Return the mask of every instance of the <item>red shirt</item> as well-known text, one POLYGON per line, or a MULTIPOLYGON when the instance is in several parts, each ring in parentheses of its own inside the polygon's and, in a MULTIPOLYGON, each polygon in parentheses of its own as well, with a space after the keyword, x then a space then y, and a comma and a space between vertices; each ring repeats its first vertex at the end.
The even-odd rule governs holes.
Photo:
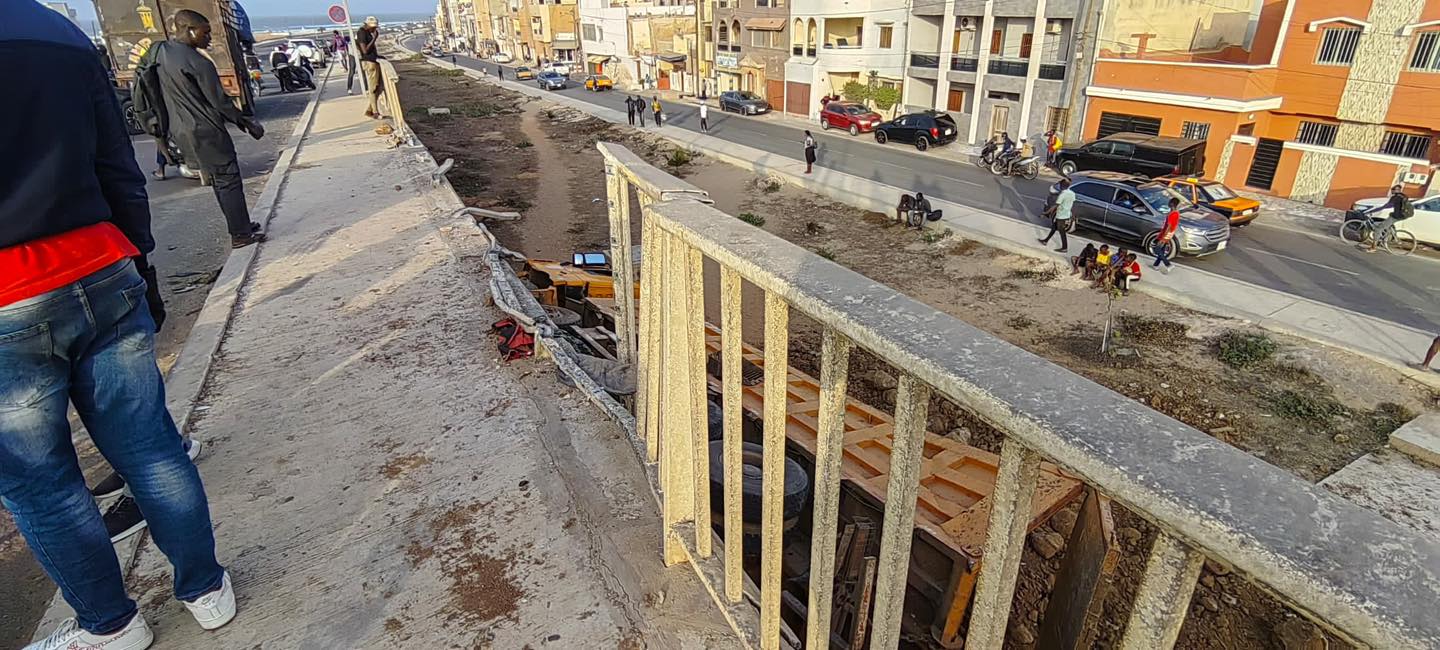
POLYGON ((1180 216, 1178 210, 1172 210, 1167 214, 1165 225, 1160 234, 1159 240, 1163 242, 1168 242, 1178 228, 1180 216))
POLYGON ((37 296, 75 282, 118 261, 141 254, 116 226, 108 222, 102 222, 56 235, 5 248, 0 248, 0 307, 37 296))
POLYGON ((1122 270, 1125 274, 1137 276, 1137 278, 1141 276, 1141 265, 1137 262, 1130 262, 1122 266, 1122 270))

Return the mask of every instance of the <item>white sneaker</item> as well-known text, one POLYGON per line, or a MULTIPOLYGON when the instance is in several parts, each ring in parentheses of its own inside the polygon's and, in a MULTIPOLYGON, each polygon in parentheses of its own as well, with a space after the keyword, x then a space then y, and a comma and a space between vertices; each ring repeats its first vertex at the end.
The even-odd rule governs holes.
POLYGON ((107 635, 95 635, 81 629, 74 618, 64 620, 50 636, 25 647, 24 650, 144 650, 150 647, 155 639, 143 616, 137 612, 128 625, 120 630, 107 635))
POLYGON ((200 626, 206 630, 215 630, 229 623, 235 616, 237 612, 237 607, 231 579, 227 571, 223 576, 221 588, 192 601, 182 601, 200 626))

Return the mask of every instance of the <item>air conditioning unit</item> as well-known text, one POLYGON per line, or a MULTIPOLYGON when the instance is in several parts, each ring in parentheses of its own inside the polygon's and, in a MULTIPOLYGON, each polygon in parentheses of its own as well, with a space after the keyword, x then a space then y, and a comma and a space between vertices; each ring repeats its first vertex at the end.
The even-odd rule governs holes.
POLYGON ((961 17, 959 20, 959 29, 966 31, 976 31, 977 27, 976 22, 972 17, 961 17))
POLYGON ((1053 35, 1058 35, 1062 33, 1063 29, 1061 22, 1050 22, 1047 24, 1046 31, 1047 33, 1053 35))

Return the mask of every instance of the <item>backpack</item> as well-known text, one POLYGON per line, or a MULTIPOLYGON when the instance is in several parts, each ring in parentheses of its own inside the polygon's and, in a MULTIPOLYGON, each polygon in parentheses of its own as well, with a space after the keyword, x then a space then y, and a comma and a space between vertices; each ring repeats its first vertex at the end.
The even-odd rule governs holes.
POLYGON ((168 136, 168 114, 159 79, 159 68, 157 57, 159 49, 164 46, 163 42, 152 45, 141 58, 134 71, 135 75, 132 87, 132 105, 136 121, 147 134, 157 138, 164 138, 168 136))
POLYGON ((1414 209, 1413 204, 1408 197, 1405 197, 1395 211, 1397 213, 1392 217, 1396 220, 1402 220, 1410 218, 1414 215, 1414 209))

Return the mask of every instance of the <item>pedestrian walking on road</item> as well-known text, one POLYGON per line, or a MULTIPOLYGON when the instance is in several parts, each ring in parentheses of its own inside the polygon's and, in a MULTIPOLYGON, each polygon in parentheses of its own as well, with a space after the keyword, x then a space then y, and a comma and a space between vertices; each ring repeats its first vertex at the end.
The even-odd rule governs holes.
MULTIPOLYGON (((40 159, 14 156, 0 167, 0 299, 0 332, 19 332, 0 342, 0 497, 40 563, 76 614, 26 650, 69 648, 145 649, 154 636, 126 589, 119 563, 77 462, 67 410, 72 406, 101 454, 130 482, 139 505, 150 515, 153 539, 172 565, 176 595, 204 629, 220 628, 234 618, 236 605, 231 579, 216 559, 213 528, 204 487, 165 405, 163 381, 154 356, 154 333, 164 312, 146 255, 155 249, 144 174, 138 165, 114 91, 86 35, 65 18, 36 2, 7 3, 0 45, 8 63, 36 73, 9 78, 6 90, 26 100, 10 106, 0 144, 7 151, 45 151, 40 159)), ((182 14, 177 35, 188 35, 191 26, 182 14)))
POLYGON ((630 126, 636 126, 636 107, 632 97, 627 96, 625 100, 628 121, 630 126))
POLYGON ((661 127, 663 121, 662 106, 657 94, 653 99, 651 105, 653 112, 654 121, 657 128, 661 127))
POLYGON ((211 25, 205 16, 191 10, 181 10, 175 14, 176 37, 152 47, 161 91, 169 117, 168 136, 179 148, 185 161, 198 166, 209 179, 227 223, 233 249, 264 241, 258 225, 250 220, 235 147, 226 124, 236 124, 257 140, 264 136, 263 126, 242 114, 224 91, 213 62, 200 52, 211 44, 211 25))
POLYGON ((1163 271, 1167 273, 1174 266, 1170 258, 1174 255, 1176 246, 1173 240, 1179 225, 1180 216, 1179 211, 1180 202, 1178 198, 1172 197, 1169 201, 1169 210, 1167 214, 1166 221, 1156 240, 1156 249, 1151 251, 1155 256, 1155 261, 1152 267, 1159 269, 1164 264, 1163 271))
POLYGON ((700 126, 702 133, 708 133, 708 105, 702 101, 699 106, 699 114, 700 126))
POLYGON ((812 173, 813 165, 817 159, 816 155, 817 145, 815 140, 809 130, 804 130, 804 155, 806 163, 806 168, 805 173, 808 174, 812 173))
POLYGON ((1440 353, 1440 335, 1436 335, 1424 358, 1417 367, 1422 370, 1426 370, 1431 369, 1431 364, 1440 353))
POLYGON ((1059 191, 1050 210, 1052 221, 1051 228, 1045 237, 1038 241, 1044 245, 1048 245, 1048 241, 1058 233, 1060 240, 1060 246, 1056 252, 1068 252, 1068 242, 1067 233, 1071 228, 1072 208, 1076 198, 1075 192, 1070 187, 1071 183, 1070 179, 1061 179, 1057 184, 1059 191))
POLYGON ((365 116, 375 118, 380 117, 377 101, 379 96, 383 93, 383 86, 380 73, 378 47, 378 19, 373 16, 368 16, 364 21, 361 29, 356 37, 356 45, 359 55, 361 66, 368 89, 368 102, 365 116))
POLYGON ((645 116, 646 112, 646 102, 638 96, 634 96, 633 101, 640 127, 643 128, 646 126, 645 116))

